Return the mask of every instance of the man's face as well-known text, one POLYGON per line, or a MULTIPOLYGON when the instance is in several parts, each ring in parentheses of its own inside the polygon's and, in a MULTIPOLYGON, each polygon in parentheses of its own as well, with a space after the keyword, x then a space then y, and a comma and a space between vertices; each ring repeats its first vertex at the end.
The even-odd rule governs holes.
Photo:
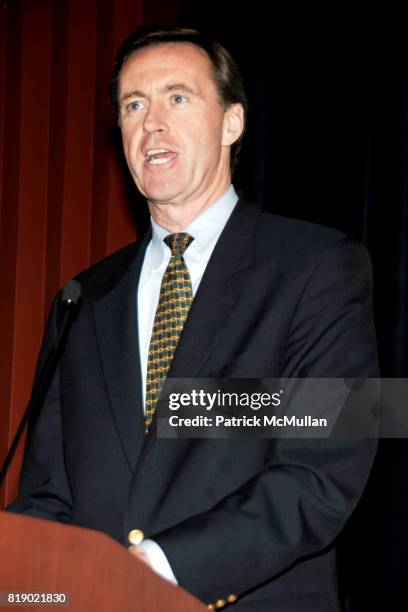
POLYGON ((205 52, 195 45, 187 43, 167 43, 139 50, 128 59, 121 71, 119 87, 120 121, 125 156, 131 173, 138 188, 150 202, 161 204, 183 204, 198 200, 210 200, 213 195, 220 196, 230 181, 230 146, 239 136, 242 130, 242 105, 233 105, 226 111, 221 104, 211 71, 210 61, 205 52))

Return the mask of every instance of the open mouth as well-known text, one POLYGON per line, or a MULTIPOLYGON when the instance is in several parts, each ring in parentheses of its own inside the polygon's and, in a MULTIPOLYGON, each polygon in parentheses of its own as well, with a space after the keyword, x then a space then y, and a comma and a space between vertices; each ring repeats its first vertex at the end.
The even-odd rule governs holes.
POLYGON ((153 165, 162 165, 174 160, 179 155, 172 151, 164 149, 151 149, 146 152, 145 160, 148 164, 153 165))

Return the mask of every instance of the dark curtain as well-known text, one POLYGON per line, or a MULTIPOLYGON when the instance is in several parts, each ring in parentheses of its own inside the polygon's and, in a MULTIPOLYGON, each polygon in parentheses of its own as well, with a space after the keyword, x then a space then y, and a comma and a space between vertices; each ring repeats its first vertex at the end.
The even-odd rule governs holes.
MULTIPOLYGON (((181 2, 180 23, 207 32, 222 41, 232 52, 242 69, 250 105, 242 156, 233 182, 273 212, 336 227, 365 242, 372 257, 375 283, 375 310, 382 377, 407 377, 408 368, 408 64, 400 64, 400 58, 408 57, 403 40, 396 32, 386 36, 385 24, 378 23, 375 29, 367 19, 356 24, 355 14, 312 14, 309 9, 303 15, 292 5, 284 16, 254 0, 240 9, 236 2, 209 0, 201 5, 186 1, 181 2)), ((344 608, 347 612, 408 610, 408 448, 406 440, 382 440, 366 492, 338 542, 340 587, 344 608)))

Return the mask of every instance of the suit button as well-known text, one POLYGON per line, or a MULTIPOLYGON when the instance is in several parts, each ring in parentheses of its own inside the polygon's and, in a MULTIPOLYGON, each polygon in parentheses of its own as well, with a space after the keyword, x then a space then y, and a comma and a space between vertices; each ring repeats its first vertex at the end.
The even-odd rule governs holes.
POLYGON ((140 544, 143 540, 144 538, 144 532, 138 529, 134 529, 130 531, 128 535, 128 539, 131 544, 136 546, 140 544))
POLYGON ((209 604, 207 607, 208 609, 213 610, 215 609, 213 604, 209 604))
POLYGON ((237 595, 233 594, 232 594, 227 597, 227 602, 230 603, 234 603, 237 599, 237 595))
POLYGON ((219 609, 225 606, 226 602, 226 600, 222 599, 220 599, 215 602, 215 608, 218 609, 219 609))

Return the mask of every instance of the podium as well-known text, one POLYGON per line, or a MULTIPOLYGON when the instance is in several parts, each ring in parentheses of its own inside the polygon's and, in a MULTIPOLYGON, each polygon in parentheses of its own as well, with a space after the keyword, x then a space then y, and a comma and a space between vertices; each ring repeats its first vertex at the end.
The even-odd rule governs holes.
MULTIPOLYGON (((14 609, 35 610, 45 609, 75 612, 183 612, 203 612, 209 608, 182 588, 173 585, 159 576, 109 536, 96 531, 6 512, 0 512, 0 591, 36 594, 43 593, 66 594, 68 603, 30 603, 24 606, 14 605, 14 609)), ((4 610, 12 608, 0 606, 4 610)))

